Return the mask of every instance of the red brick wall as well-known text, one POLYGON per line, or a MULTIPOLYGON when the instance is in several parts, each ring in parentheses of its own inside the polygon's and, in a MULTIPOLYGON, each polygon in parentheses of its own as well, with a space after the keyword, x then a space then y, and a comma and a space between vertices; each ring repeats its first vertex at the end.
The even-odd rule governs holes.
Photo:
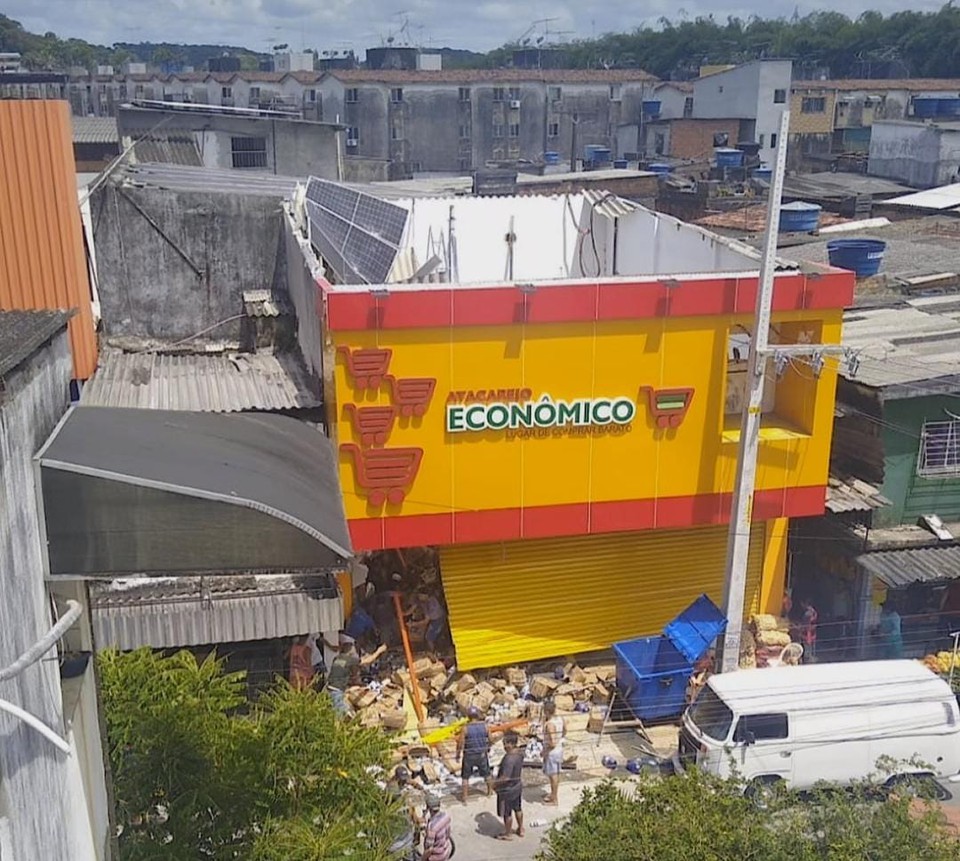
POLYGON ((733 119, 676 119, 669 122, 669 155, 673 157, 694 160, 707 160, 713 156, 713 135, 718 132, 726 132, 729 137, 728 145, 732 147, 738 142, 739 128, 739 120, 733 119))

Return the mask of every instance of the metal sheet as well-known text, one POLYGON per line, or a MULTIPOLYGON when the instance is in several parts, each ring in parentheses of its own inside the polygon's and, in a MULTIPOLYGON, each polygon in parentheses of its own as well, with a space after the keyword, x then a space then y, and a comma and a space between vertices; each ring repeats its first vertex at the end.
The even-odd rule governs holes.
POLYGON ((960 579, 960 546, 951 545, 872 552, 860 555, 856 559, 861 566, 891 588, 899 588, 917 582, 939 582, 960 579))
POLYGON ((830 475, 828 482, 826 501, 826 508, 833 513, 838 513, 873 510, 891 505, 891 501, 881 494, 878 488, 871 484, 856 478, 840 479, 830 475))
POLYGON ((134 649, 140 647, 169 648, 272 639, 340 629, 344 623, 342 601, 328 578, 312 577, 259 576, 242 578, 178 578, 173 583, 166 579, 140 578, 140 582, 126 581, 92 586, 91 609, 96 648, 134 649))
POLYGON ((318 430, 293 418, 270 414, 219 414, 177 411, 80 406, 71 409, 37 456, 43 470, 51 469, 250 508, 285 522, 318 541, 336 555, 345 559, 351 556, 349 533, 345 521, 335 455, 329 440, 318 430))
POLYGON ((144 352, 132 353, 111 350, 102 352, 96 373, 83 388, 80 402, 86 406, 115 407, 212 412, 236 412, 248 410, 285 410, 315 408, 321 403, 299 361, 291 355, 267 353, 185 354, 165 355, 144 352))
POLYGON ((117 144, 119 140, 116 117, 102 117, 72 116, 71 120, 74 144, 107 144, 112 143, 117 144))
POLYGON ((0 307, 9 310, 72 309, 79 311, 68 324, 76 378, 87 379, 96 367, 97 347, 79 206, 64 205, 77 197, 69 108, 67 101, 33 100, 0 100, 0 249, 0 307))
POLYGON ((897 197, 887 200, 885 204, 912 208, 932 210, 948 210, 960 207, 960 182, 897 197))
MULTIPOLYGON (((615 641, 659 633, 667 622, 704 592, 719 602, 722 597, 727 528, 722 526, 682 530, 657 530, 478 545, 449 546, 441 549, 441 574, 460 669, 492 666, 608 648, 615 641)), ((758 607, 764 542, 764 525, 754 526, 748 569, 747 613, 758 607)))

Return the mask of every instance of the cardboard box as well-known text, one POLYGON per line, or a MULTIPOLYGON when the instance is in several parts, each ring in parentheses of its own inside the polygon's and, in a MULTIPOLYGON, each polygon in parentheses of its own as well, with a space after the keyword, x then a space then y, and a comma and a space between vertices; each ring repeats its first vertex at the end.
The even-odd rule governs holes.
POLYGON ((539 699, 543 699, 552 695, 560 683, 557 680, 541 676, 536 676, 530 684, 530 691, 533 696, 539 699))
POLYGON ((353 707, 358 710, 363 710, 373 705, 377 699, 377 694, 374 692, 363 688, 362 692, 358 693, 352 701, 353 707))
POLYGON ((527 676, 526 671, 521 668, 515 667, 509 667, 504 670, 503 677, 510 684, 514 686, 519 690, 527 683, 527 676))
POLYGON ((402 709, 392 708, 390 709, 384 709, 381 713, 381 724, 384 728, 392 730, 399 730, 405 728, 407 721, 407 713, 402 709))
POLYGON ((609 682, 615 680, 616 676, 616 670, 615 665, 599 665, 593 668, 593 672, 599 681, 604 682, 609 682))
POLYGON ((590 689, 592 693, 592 698, 593 702, 603 705, 610 703, 611 695, 610 690, 603 684, 598 683, 593 685, 590 689))
POLYGON ((575 702, 572 696, 564 694, 565 695, 559 695, 554 698, 557 710, 561 712, 571 712, 574 710, 575 702))
POLYGON ((581 685, 586 683, 586 672, 578 666, 573 666, 567 673, 570 682, 574 684, 581 685))
POLYGON ((456 682, 456 689, 458 693, 470 690, 476 687, 477 683, 475 677, 468 673, 464 673, 456 682))
POLYGON ((594 708, 590 712, 586 728, 587 732, 600 734, 602 731, 606 713, 603 709, 594 708))

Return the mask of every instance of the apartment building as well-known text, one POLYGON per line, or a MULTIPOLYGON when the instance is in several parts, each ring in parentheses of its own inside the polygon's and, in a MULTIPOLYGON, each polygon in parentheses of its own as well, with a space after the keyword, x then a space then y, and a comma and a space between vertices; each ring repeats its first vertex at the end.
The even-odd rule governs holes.
POLYGON ((331 70, 320 83, 325 118, 336 119, 347 127, 346 156, 390 160, 394 177, 417 173, 469 171, 490 162, 543 161, 546 153, 555 153, 561 162, 577 157, 588 143, 609 147, 617 157, 617 127, 627 119, 638 123, 643 100, 649 97, 654 79, 645 72, 634 70, 367 70, 331 70))
POLYGON ((790 140, 791 146, 791 167, 822 169, 823 163, 840 154, 866 154, 870 149, 874 121, 920 119, 938 113, 932 105, 942 99, 947 101, 960 98, 960 79, 843 79, 838 80, 799 81, 792 87, 790 104, 791 112, 790 140))

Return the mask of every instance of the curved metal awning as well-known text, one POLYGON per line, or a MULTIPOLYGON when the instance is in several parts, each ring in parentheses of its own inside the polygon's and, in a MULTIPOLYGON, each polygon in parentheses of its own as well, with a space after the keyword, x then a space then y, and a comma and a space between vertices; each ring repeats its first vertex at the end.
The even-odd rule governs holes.
POLYGON ((52 576, 93 576, 132 572, 268 570, 328 570, 341 567, 352 554, 332 445, 318 429, 296 419, 272 414, 226 414, 73 406, 37 455, 52 576))

